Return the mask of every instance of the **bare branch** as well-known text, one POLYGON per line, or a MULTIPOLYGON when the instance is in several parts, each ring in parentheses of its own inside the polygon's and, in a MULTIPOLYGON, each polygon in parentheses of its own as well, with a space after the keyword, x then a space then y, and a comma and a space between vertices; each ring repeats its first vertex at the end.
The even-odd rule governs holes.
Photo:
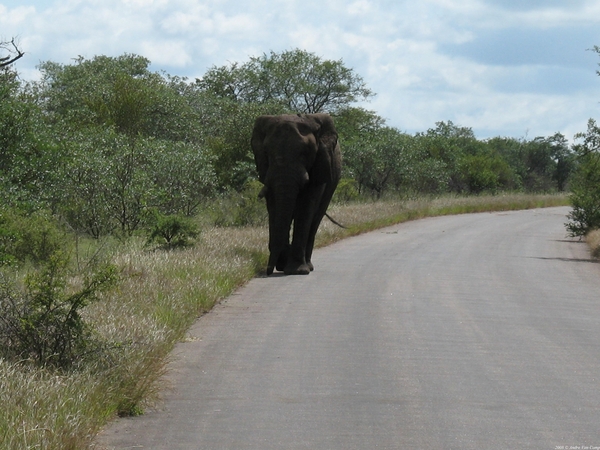
POLYGON ((0 57, 0 68, 6 67, 12 64, 24 56, 24 52, 20 50, 16 42, 14 37, 10 42, 0 42, 0 48, 9 52, 9 55, 4 57, 0 57))

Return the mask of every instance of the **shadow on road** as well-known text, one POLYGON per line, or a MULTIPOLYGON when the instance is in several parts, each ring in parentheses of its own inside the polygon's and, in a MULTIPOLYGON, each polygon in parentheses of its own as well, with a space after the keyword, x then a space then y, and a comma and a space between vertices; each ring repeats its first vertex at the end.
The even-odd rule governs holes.
POLYGON ((591 263, 596 264, 600 263, 600 260, 593 259, 591 258, 587 259, 575 258, 571 258, 551 257, 527 257, 531 259, 548 260, 554 260, 568 262, 587 263, 591 263))

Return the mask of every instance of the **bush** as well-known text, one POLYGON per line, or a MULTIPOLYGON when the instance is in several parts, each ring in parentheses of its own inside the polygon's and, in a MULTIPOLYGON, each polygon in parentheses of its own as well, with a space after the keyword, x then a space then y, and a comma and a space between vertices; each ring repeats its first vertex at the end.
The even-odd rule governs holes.
POLYGON ((571 183, 571 194, 570 198, 573 209, 568 216, 570 221, 565 225, 571 236, 583 236, 593 229, 600 228, 600 129, 594 120, 589 120, 587 133, 581 133, 575 137, 584 139, 583 143, 574 147, 579 159, 579 166, 571 183))
POLYGON ((155 211, 154 216, 153 225, 147 240, 147 244, 158 243, 163 247, 168 249, 189 246, 199 233, 197 225, 191 218, 180 215, 164 215, 155 211))
POLYGON ((259 194, 264 186, 258 180, 253 180, 246 183, 237 201, 237 209, 234 214, 235 216, 234 225, 239 226, 246 226, 261 225, 265 223, 265 219, 267 215, 265 203, 263 200, 259 199, 259 194))
POLYGON ((359 196, 358 188, 357 187, 357 183, 354 179, 350 178, 342 178, 339 182, 333 197, 333 203, 348 203, 357 200, 359 196))
POLYGON ((571 236, 583 236, 592 230, 600 228, 600 160, 596 157, 594 161, 590 160, 582 164, 571 184, 571 194, 570 199, 573 210, 568 214, 569 222, 565 225, 571 236))
POLYGON ((65 369, 72 367, 90 350, 93 342, 91 329, 81 316, 81 310, 88 304, 96 299, 99 292, 113 284, 116 279, 116 270, 111 265, 84 278, 78 290, 67 283, 68 259, 63 252, 55 252, 40 270, 27 276, 23 288, 19 289, 7 281, 5 277, 0 280, 0 353, 3 357, 13 360, 29 360, 41 366, 65 369))
POLYGON ((266 224, 266 220, 268 216, 264 200, 258 198, 259 193, 264 186, 257 180, 253 180, 246 183, 246 184, 241 192, 231 192, 224 195, 215 202, 211 208, 211 220, 214 225, 220 227, 229 227, 260 226, 266 224))
POLYGON ((4 217, 0 216, 0 267, 6 265, 12 265, 17 261, 14 255, 13 247, 17 237, 13 229, 7 225, 4 221, 4 217))
POLYGON ((38 266, 44 263, 56 252, 67 247, 67 234, 47 211, 40 211, 27 215, 14 210, 0 210, 0 265, 28 261, 38 266))

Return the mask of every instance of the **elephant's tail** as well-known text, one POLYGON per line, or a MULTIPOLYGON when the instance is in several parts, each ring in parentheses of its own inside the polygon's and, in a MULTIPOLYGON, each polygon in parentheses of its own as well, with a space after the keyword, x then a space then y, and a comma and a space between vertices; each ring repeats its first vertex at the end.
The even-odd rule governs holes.
POLYGON ((344 226, 332 218, 329 214, 325 213, 325 216, 333 223, 341 228, 346 229, 348 228, 344 226))

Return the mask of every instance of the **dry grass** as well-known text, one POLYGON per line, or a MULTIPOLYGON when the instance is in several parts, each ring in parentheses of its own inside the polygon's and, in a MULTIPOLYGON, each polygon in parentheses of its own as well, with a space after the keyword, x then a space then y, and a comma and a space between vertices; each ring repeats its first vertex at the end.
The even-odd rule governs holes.
POLYGON ((96 376, 88 373, 81 373, 62 376, 39 370, 32 371, 0 360, 0 402, 2 406, 0 414, 0 448, 13 450, 41 448, 46 449, 81 449, 81 443, 90 441, 94 434, 110 415, 102 409, 104 405, 95 401, 99 393, 105 391, 109 386, 96 376))
POLYGON ((319 232, 318 243, 324 245, 341 238, 366 232, 379 228, 411 220, 434 216, 495 211, 515 210, 568 205, 568 198, 563 195, 539 195, 507 194, 505 195, 473 197, 458 197, 448 196, 436 198, 423 198, 412 200, 401 200, 343 205, 335 205, 329 209, 329 214, 339 222, 349 228, 343 232, 325 218, 319 232))
MULTIPOLYGON (((263 227, 248 228, 210 228, 205 230, 195 247, 176 251, 151 251, 144 249, 142 243, 133 241, 115 248, 112 254, 113 261, 121 270, 122 280, 118 288, 85 310, 86 319, 94 325, 99 339, 106 343, 105 351, 98 353, 92 366, 82 372, 58 375, 39 370, 35 371, 0 360, 0 448, 21 449, 80 449, 92 446, 94 437, 100 427, 117 414, 137 414, 157 398, 159 382, 173 346, 184 337, 189 326, 216 303, 263 270, 266 265, 267 229, 263 227)), ((345 237, 399 222, 434 215, 564 205, 568 203, 565 196, 513 196, 449 198, 407 201, 392 201, 332 206, 330 214, 349 229, 341 229, 325 219, 319 232, 317 244, 322 246, 345 237)))
POLYGON ((592 255, 596 258, 600 258, 600 230, 593 230, 586 235, 586 241, 590 247, 592 255))
POLYGON ((102 301, 90 305, 85 312, 87 321, 94 324, 98 338, 107 344, 104 352, 99 352, 95 364, 83 373, 53 374, 0 360, 0 449, 81 449, 90 446, 96 433, 106 421, 118 414, 137 414, 157 399, 159 383, 173 345, 182 338, 191 324, 217 302, 256 274, 258 265, 262 266, 261 254, 268 232, 264 229, 214 228, 206 231, 198 244, 192 248, 171 252, 145 250, 141 242, 132 242, 117 249, 112 260, 121 269, 121 282, 118 289, 103 296, 102 301))

